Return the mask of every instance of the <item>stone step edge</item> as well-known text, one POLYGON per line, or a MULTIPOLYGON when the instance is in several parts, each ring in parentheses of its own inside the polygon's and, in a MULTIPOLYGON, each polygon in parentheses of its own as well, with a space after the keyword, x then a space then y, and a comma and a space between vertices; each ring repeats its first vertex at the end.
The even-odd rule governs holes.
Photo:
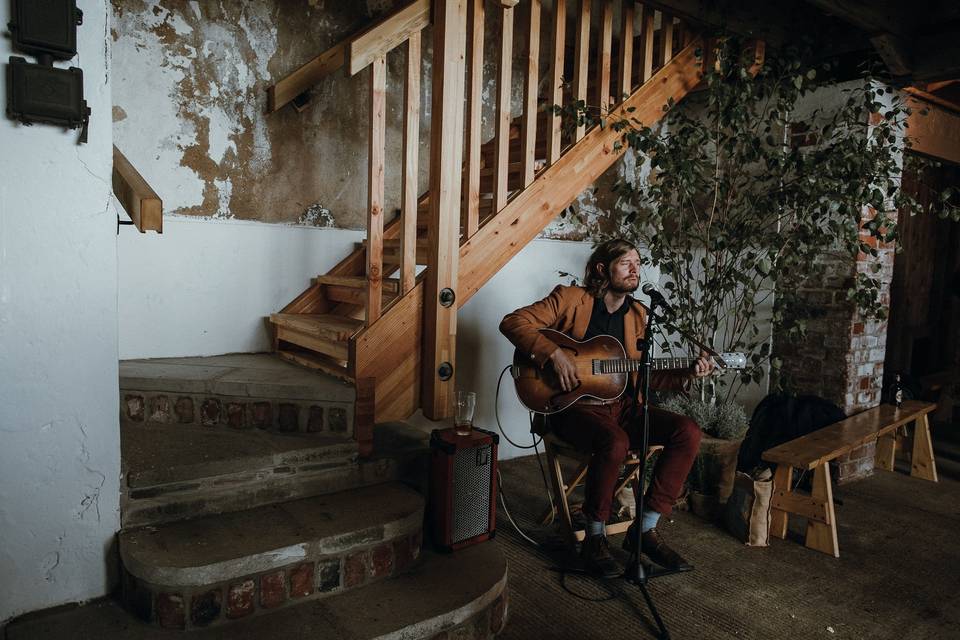
POLYGON ((282 399, 241 396, 136 390, 120 388, 120 420, 122 425, 133 426, 139 424, 196 424, 209 427, 222 426, 237 430, 263 429, 280 432, 325 433, 350 435, 352 431, 354 401, 329 401, 314 399, 282 399))
POLYGON ((143 563, 134 554, 126 553, 121 542, 120 553, 125 570, 137 579, 155 586, 167 589, 190 589, 201 588, 217 582, 232 581, 249 574, 257 574, 276 570, 289 565, 292 561, 301 562, 340 555, 352 550, 389 541, 420 532, 423 519, 423 506, 400 519, 375 525, 354 531, 347 531, 324 538, 263 550, 257 554, 194 567, 153 566, 143 563))
POLYGON ((246 471, 188 481, 131 489, 124 482, 121 496, 121 521, 124 528, 155 525, 203 516, 244 510, 265 505, 357 488, 394 480, 398 470, 396 461, 389 458, 353 461, 347 464, 339 462, 304 465, 291 472, 275 473, 276 468, 252 472, 246 471))
POLYGON ((416 631, 412 632, 409 626, 403 629, 380 635, 371 640, 409 640, 413 637, 420 638, 460 638, 453 630, 462 628, 466 637, 478 637, 482 638, 499 634, 505 626, 509 615, 507 586, 509 571, 506 567, 503 575, 491 588, 473 600, 455 609, 421 621, 415 625, 416 631), (471 636, 464 627, 469 624, 475 628, 475 634, 471 636), (440 635, 446 632, 446 636, 440 635))
POLYGON ((410 568, 419 557, 422 543, 422 530, 415 531, 336 555, 325 555, 286 564, 264 572, 254 572, 208 585, 175 589, 159 586, 138 579, 124 568, 122 580, 122 599, 127 610, 145 623, 165 629, 188 630, 226 624, 320 598, 331 596, 385 579, 410 568))
MULTIPOLYGON (((495 551, 503 568, 497 571, 495 582, 439 614, 427 615, 415 622, 404 620, 396 628, 361 636, 368 640, 410 640, 414 638, 457 638, 465 640, 485 639, 502 632, 509 613, 507 585, 508 567, 501 553, 489 543, 456 552, 456 558, 481 555, 484 566, 490 566, 492 558, 489 551, 495 551)), ((80 606, 70 605, 29 613, 12 620, 6 630, 9 640, 51 640, 82 635, 85 639, 116 640, 136 635, 137 619, 122 610, 118 601, 109 596, 80 606)), ((205 633, 198 628, 193 632, 205 638, 224 638, 223 632, 229 629, 243 638, 264 638, 273 636, 261 632, 267 627, 278 637, 298 637, 299 621, 312 619, 316 615, 335 619, 357 620, 355 603, 348 602, 354 598, 376 603, 396 599, 390 596, 393 589, 407 590, 406 584, 396 582, 411 579, 414 573, 424 572, 438 559, 434 553, 424 550, 417 562, 399 577, 347 592, 333 599, 323 598, 306 602, 299 600, 289 609, 275 618, 265 618, 249 614, 244 618, 254 627, 233 626, 223 627, 214 626, 210 633, 205 633)), ((173 636, 173 632, 159 631, 152 635, 173 636)), ((191 609, 187 608, 180 615, 189 615, 191 609)), ((465 573, 460 566, 458 573, 465 573)))

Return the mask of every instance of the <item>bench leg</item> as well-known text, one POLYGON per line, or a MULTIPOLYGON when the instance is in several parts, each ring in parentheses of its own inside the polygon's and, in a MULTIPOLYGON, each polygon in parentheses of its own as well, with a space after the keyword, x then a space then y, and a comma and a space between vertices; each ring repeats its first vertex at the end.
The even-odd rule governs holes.
POLYGON ((815 469, 813 479, 811 497, 824 503, 826 507, 826 524, 808 518, 805 542, 806 547, 826 553, 838 558, 839 554, 835 512, 830 478, 829 463, 823 463, 815 469))
POLYGON ((925 414, 915 421, 911 461, 912 465, 911 476, 928 480, 934 482, 938 482, 935 460, 929 430, 928 416, 925 414))
MULTIPOLYGON (((779 464, 775 473, 774 479, 773 494, 775 496, 781 493, 785 494, 791 492, 792 474, 793 469, 789 465, 779 464)), ((782 539, 786 537, 788 522, 788 512, 772 507, 770 519, 770 535, 782 539)))
POLYGON ((896 431, 886 434, 878 438, 876 446, 875 463, 875 467, 885 470, 890 471, 894 470, 897 439, 896 431))

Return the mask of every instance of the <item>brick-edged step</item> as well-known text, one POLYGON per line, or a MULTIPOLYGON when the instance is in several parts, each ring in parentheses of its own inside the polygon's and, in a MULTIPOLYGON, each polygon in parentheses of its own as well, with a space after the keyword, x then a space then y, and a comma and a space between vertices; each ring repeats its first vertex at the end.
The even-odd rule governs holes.
MULTIPOLYGON (((335 597, 320 599, 281 609, 267 615, 249 617, 225 627, 197 629, 190 633, 191 640, 267 640, 273 638, 288 640, 409 640, 417 638, 455 638, 459 640, 487 640, 502 631, 507 615, 507 562, 496 543, 490 542, 442 556, 425 552, 412 570, 394 578, 349 591, 335 597)), ((65 608, 34 614, 14 621, 7 627, 7 640, 128 640, 170 640, 171 631, 142 626, 114 600, 105 599, 77 607, 65 608)))
POLYGON ((188 629, 225 623, 304 601, 334 594, 382 579, 408 568, 420 553, 424 501, 421 495, 399 483, 387 483, 247 510, 120 532, 119 549, 124 571, 123 599, 129 609, 146 622, 165 628, 188 629))
POLYGON ((191 425, 166 425, 144 424, 121 429, 121 458, 123 475, 120 516, 124 527, 154 524, 215 513, 232 511, 384 481, 390 478, 390 461, 369 461, 360 466, 357 461, 357 442, 346 437, 299 434, 280 434, 263 431, 239 432, 211 430, 191 425))
POLYGON ((120 419, 124 427, 145 423, 194 425, 215 429, 250 431, 255 429, 288 433, 330 433, 348 436, 352 434, 355 389, 352 385, 333 377, 308 371, 268 354, 230 354, 210 357, 129 360, 120 362, 120 419))

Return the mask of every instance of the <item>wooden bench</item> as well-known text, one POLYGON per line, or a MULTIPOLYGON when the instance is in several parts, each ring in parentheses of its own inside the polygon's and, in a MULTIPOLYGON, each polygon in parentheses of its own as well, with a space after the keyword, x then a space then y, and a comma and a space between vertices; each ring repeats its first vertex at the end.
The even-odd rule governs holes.
POLYGON ((763 454, 763 460, 777 464, 771 506, 771 535, 786 538, 788 514, 796 514, 807 518, 805 545, 810 548, 839 557, 836 522, 829 467, 830 461, 872 441, 877 440, 875 463, 878 468, 892 471, 898 443, 898 428, 912 422, 915 426, 912 438, 911 476, 937 482, 937 475, 929 429, 928 414, 936 408, 936 404, 917 401, 905 401, 899 409, 891 405, 881 405, 770 449, 763 454), (791 487, 793 468, 814 471, 811 495, 794 492, 791 487))

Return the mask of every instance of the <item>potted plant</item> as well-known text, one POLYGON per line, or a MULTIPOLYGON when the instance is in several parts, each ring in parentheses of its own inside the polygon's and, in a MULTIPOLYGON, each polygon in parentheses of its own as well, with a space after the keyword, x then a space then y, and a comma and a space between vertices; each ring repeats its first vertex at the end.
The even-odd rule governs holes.
POLYGON ((700 446, 700 450, 688 479, 690 489, 689 501, 692 511, 711 520, 718 514, 720 505, 724 504, 731 494, 736 470, 737 455, 748 424, 743 407, 735 401, 714 402, 703 400, 698 396, 679 394, 666 399, 657 406, 672 412, 688 416, 700 425, 703 435, 700 446))

